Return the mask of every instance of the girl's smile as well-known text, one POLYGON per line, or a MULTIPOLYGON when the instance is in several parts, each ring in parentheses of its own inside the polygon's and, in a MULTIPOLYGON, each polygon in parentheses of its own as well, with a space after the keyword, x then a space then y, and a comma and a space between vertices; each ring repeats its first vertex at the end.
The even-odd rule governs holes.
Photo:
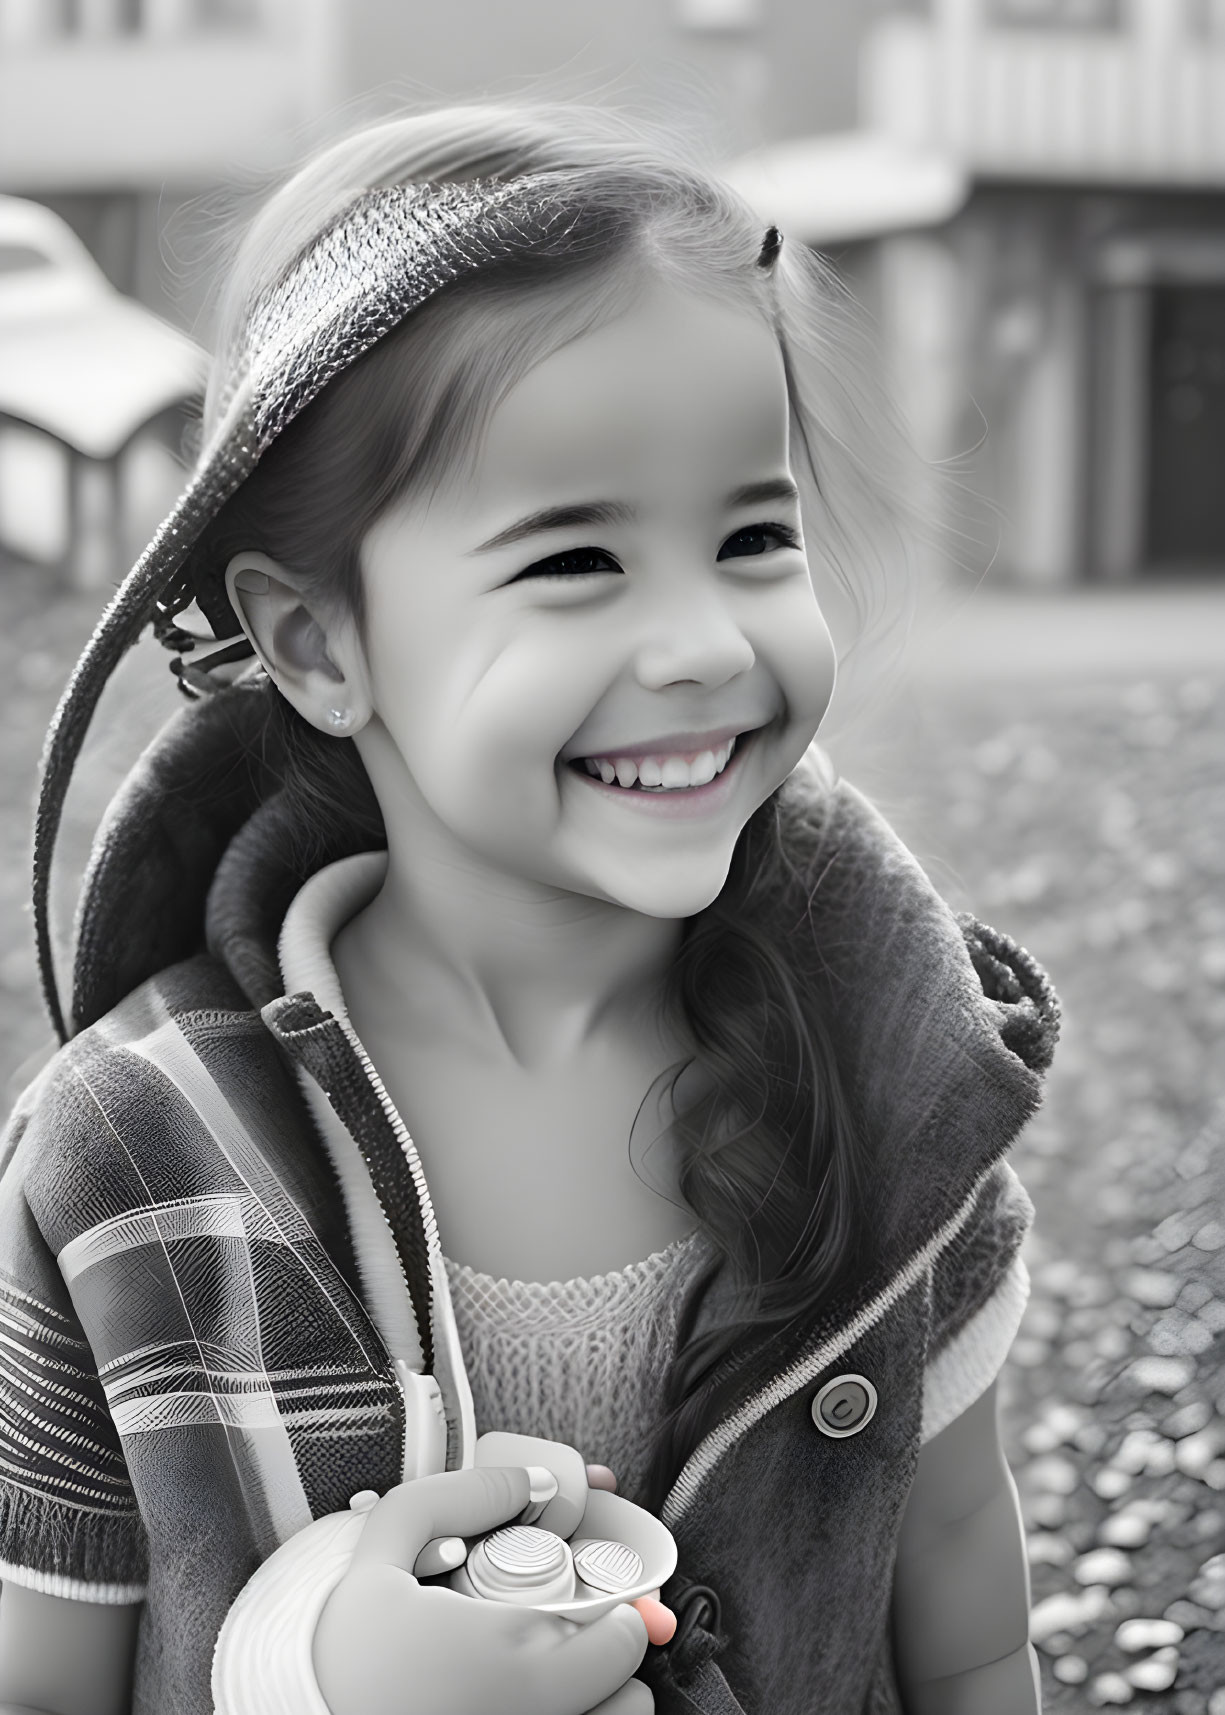
POLYGON ((575 759, 569 765, 579 778, 641 813, 669 816, 703 815, 722 809, 731 795, 738 770, 736 766, 753 735, 748 733, 720 739, 716 734, 698 748, 680 749, 676 741, 658 743, 633 755, 616 752, 608 757, 575 759))

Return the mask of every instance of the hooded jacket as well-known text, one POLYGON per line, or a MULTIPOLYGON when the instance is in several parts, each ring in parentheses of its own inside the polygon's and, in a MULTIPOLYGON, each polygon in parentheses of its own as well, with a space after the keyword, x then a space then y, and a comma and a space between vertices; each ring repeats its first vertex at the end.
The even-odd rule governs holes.
MULTIPOLYGON (((0 1364, 0 1576, 55 1595, 143 1604, 133 1709, 141 1715, 205 1715, 214 1645, 228 1610, 262 1561, 313 1519, 345 1509, 353 1493, 470 1460, 473 1425, 428 1187, 414 1145, 346 1018, 309 991, 284 994, 276 942, 287 907, 304 882, 300 833, 259 768, 234 785, 234 691, 206 715, 181 716, 144 758, 103 829, 88 882, 75 990, 79 1030, 17 1102, 0 1153, 0 1300, 7 1360, 0 1364), (184 838, 175 786, 197 786, 192 836, 184 838), (382 1303, 372 1289, 371 1244, 383 1247, 382 1303), (156 972, 126 992, 142 961, 156 972)), ((1057 1032, 1058 1006, 1043 972, 1004 936, 952 915, 887 825, 851 787, 828 780, 794 784, 791 832, 815 887, 800 931, 811 940, 811 980, 873 1160, 872 1261, 811 1323, 747 1340, 726 1377, 719 1419, 674 1477, 660 1514, 678 1543, 678 1572, 662 1594, 681 1616, 676 1638, 643 1664, 662 1715, 889 1715, 899 1709, 887 1631, 896 1538, 921 1443, 989 1385, 1025 1302, 1017 1251, 1031 1212, 1004 1157, 1035 1105, 1057 1032)))

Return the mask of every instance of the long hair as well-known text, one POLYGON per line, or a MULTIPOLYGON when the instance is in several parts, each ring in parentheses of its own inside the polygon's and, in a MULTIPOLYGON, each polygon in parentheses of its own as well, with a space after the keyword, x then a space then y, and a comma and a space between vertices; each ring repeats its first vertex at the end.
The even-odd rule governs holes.
MULTIPOLYGON (((220 306, 217 370, 205 409, 205 439, 240 351, 247 312, 319 230, 365 188, 416 181, 509 177, 544 170, 572 174, 573 212, 563 240, 449 285, 330 384, 282 434, 193 551, 194 577, 215 591, 234 552, 258 547, 288 568, 303 593, 363 623, 360 545, 388 507, 465 468, 491 412, 517 380, 559 347, 615 316, 646 274, 753 307, 775 328, 784 356, 806 529, 818 582, 832 580, 861 618, 897 611, 891 585, 910 526, 907 451, 872 378, 865 333, 835 275, 800 243, 763 255, 763 221, 712 175, 611 115, 574 108, 520 109, 473 107, 424 114, 367 129, 325 151, 271 199, 239 249, 220 306)), ((869 1160, 807 981, 800 934, 806 888, 811 889, 785 787, 758 810, 740 836, 725 887, 710 907, 687 922, 667 990, 711 1095, 700 1112, 679 1115, 683 1192, 735 1286, 730 1311, 698 1337, 686 1316, 649 1482, 654 1502, 709 1425, 719 1373, 748 1333, 814 1316, 863 1260, 869 1160)), ((285 792, 301 807, 307 869, 342 825, 359 845, 382 839, 382 815, 354 745, 316 733, 281 697, 268 692, 266 754, 284 757, 285 792)))

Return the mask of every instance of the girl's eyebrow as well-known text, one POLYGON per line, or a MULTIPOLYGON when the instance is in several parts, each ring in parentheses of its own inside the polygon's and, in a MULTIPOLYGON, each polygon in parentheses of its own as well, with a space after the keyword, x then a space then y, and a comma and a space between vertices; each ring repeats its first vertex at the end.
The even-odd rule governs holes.
POLYGON ((751 505, 763 504, 776 501, 799 504, 799 493, 795 484, 789 477, 774 477, 742 486, 728 495, 726 504, 729 510, 751 505))
MULTIPOLYGON (((544 508, 527 515, 471 550, 471 554, 479 554, 510 546, 535 535, 558 530, 632 523, 636 517, 635 509, 621 502, 602 501, 544 508)), ((777 501, 798 503, 799 497, 795 484, 788 478, 778 477, 743 485, 727 496, 725 504, 730 511, 745 506, 777 501)))
POLYGON ((504 529, 471 551, 477 554, 512 545, 534 535, 552 531, 590 526, 608 526, 633 522, 636 515, 634 509, 622 503, 610 502, 594 502, 543 508, 528 515, 504 529))

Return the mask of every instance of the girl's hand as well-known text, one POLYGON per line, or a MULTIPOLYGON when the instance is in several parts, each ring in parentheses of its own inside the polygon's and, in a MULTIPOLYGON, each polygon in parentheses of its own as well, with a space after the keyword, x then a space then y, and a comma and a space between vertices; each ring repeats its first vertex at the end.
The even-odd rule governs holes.
POLYGON ((645 1715, 654 1707, 647 1686, 627 1683, 644 1656, 648 1639, 644 1619, 626 1603, 585 1627, 525 1608, 471 1598, 441 1587, 423 1587, 410 1571, 426 1543, 437 1537, 482 1535, 522 1513, 529 1503, 529 1479, 524 1469, 481 1467, 420 1478, 392 1489, 370 1512, 350 1566, 325 1605, 314 1635, 313 1662, 320 1689, 334 1715, 553 1715, 645 1715))

